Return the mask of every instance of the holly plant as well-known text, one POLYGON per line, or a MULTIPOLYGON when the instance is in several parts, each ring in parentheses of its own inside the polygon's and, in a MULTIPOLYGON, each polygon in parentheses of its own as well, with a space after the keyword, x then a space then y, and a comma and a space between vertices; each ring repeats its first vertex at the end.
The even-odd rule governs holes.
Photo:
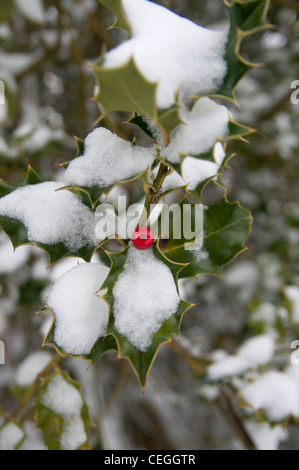
MULTIPOLYGON (((230 151, 230 140, 243 141, 253 130, 235 121, 232 113, 237 102, 235 90, 239 81, 254 65, 244 58, 241 51, 244 38, 268 28, 266 17, 269 6, 269 0, 224 0, 230 19, 230 27, 222 32, 204 28, 149 0, 98 0, 115 14, 114 28, 122 29, 125 38, 121 44, 103 54, 92 67, 96 83, 94 101, 99 105, 99 118, 95 128, 82 141, 77 137, 78 153, 73 160, 61 165, 62 175, 58 181, 43 181, 29 165, 27 179, 18 185, 0 181, 0 224, 15 248, 27 244, 36 246, 48 254, 50 266, 67 257, 81 258, 82 262, 58 279, 40 311, 51 313, 52 323, 43 346, 53 346, 61 359, 67 356, 82 357, 92 365, 111 349, 130 362, 143 390, 160 347, 179 336, 183 316, 194 306, 181 299, 180 282, 189 278, 198 279, 202 274, 223 277, 223 267, 246 249, 245 244, 251 230, 252 218, 249 211, 230 199, 222 175, 233 155, 230 151), (126 117, 126 125, 136 136, 131 142, 105 127, 106 117, 117 112, 126 117), (138 186, 142 191, 136 192, 136 207, 141 208, 136 216, 135 208, 121 207, 118 197, 124 189, 138 186), (206 187, 217 196, 210 204, 205 197, 206 187), (192 231, 202 215, 200 236, 192 231), (168 230, 162 220, 169 220, 168 230), (183 230, 187 223, 189 230, 183 230)), ((43 430, 48 448, 88 448, 87 408, 80 396, 79 386, 52 363, 44 370, 35 405, 38 426, 43 430), (57 402, 55 398, 59 392, 71 395, 70 405, 57 402), (77 435, 67 432, 76 428, 77 435)))

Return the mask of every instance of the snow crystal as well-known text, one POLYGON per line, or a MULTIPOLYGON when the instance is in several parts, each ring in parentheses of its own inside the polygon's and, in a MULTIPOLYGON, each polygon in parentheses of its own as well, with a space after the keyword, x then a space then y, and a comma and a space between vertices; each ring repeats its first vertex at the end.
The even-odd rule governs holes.
POLYGON ((87 245, 98 244, 95 234, 95 216, 87 206, 85 206, 77 196, 66 190, 55 191, 64 184, 55 182, 48 182, 35 185, 31 185, 19 188, 0 200, 0 215, 15 219, 23 223, 28 231, 28 240, 48 244, 64 243, 68 247, 75 250, 87 245))
POLYGON ((60 416, 76 415, 80 415, 83 404, 82 398, 79 391, 71 384, 61 375, 57 373, 50 381, 47 386, 44 394, 41 401, 42 405, 49 409, 54 413, 60 416))
MULTIPOLYGON (((170 134, 170 142, 168 146, 162 150, 161 155, 166 158, 172 163, 180 163, 180 155, 197 156, 211 150, 214 146, 218 138, 222 138, 228 134, 229 117, 229 113, 226 107, 218 104, 210 99, 205 97, 198 100, 190 112, 186 109, 180 109, 180 115, 183 123, 178 125, 170 134)), ((216 154, 219 157, 219 147, 216 154)))
POLYGON ((54 337, 55 343, 67 353, 76 355, 89 354, 97 339, 105 335, 108 318, 108 307, 107 303, 96 295, 96 293, 103 283, 109 271, 108 267, 95 263, 84 263, 73 268, 65 274, 56 282, 48 300, 48 304, 55 316, 55 326, 54 337))
POLYGON ((260 423, 250 422, 246 423, 246 427, 256 446, 260 450, 277 450, 279 446, 280 442, 287 440, 288 436, 287 430, 280 426, 271 427, 269 423, 260 423))
POLYGON ((164 322, 170 318, 177 310, 180 300, 172 274, 170 270, 166 265, 156 258, 152 249, 144 250, 140 250, 130 245, 128 252, 126 261, 124 266, 124 270, 120 275, 113 289, 115 326, 119 333, 125 336, 133 346, 143 352, 147 350, 151 343, 153 335, 157 332, 164 322))
POLYGON ((299 398, 296 385, 292 379, 282 372, 270 371, 261 376, 255 381, 244 386, 240 391, 240 393, 246 403, 256 410, 263 410, 266 414, 269 420, 275 422, 281 421, 291 415, 296 417, 299 416, 299 398))
POLYGON ((66 450, 74 450, 80 447, 87 441, 87 437, 84 426, 84 423, 81 417, 81 413, 83 402, 79 391, 72 385, 61 375, 55 375, 50 381, 42 398, 42 404, 56 414, 63 417, 62 432, 60 441, 61 449, 66 450))
POLYGON ((148 149, 135 145, 123 139, 103 127, 96 129, 85 138, 85 148, 84 155, 73 160, 69 165, 65 173, 65 181, 69 184, 91 187, 106 187, 112 185, 118 181, 128 179, 137 175, 151 166, 155 158, 148 149))
POLYGON ((155 3, 143 0, 123 0, 123 6, 132 29, 132 37, 105 55, 104 67, 109 68, 117 67, 125 64, 132 56, 139 70, 149 81, 158 83, 156 100, 159 108, 168 108, 175 103, 176 94, 180 89, 180 101, 184 100, 185 96, 205 94, 215 91, 221 86, 226 73, 226 63, 223 56, 227 39, 227 33, 203 28, 188 20, 155 3))
POLYGON ((0 429, 0 450, 15 450, 24 438, 24 434, 20 427, 16 424, 12 422, 9 422, 0 429))
POLYGON ((238 350, 238 355, 253 361, 258 365, 267 364, 272 358, 274 353, 275 345, 274 339, 270 336, 265 334, 263 335, 258 335, 247 340, 242 345, 238 350))
POLYGON ((26 358, 18 367, 16 371, 14 379, 16 385, 20 387, 27 387, 31 385, 34 381, 38 375, 49 363, 53 357, 53 355, 46 351, 40 351, 33 353, 26 358))
POLYGON ((299 287, 290 285, 285 287, 285 291, 284 291, 287 298, 291 304, 292 312, 292 319, 294 323, 299 323, 299 287))

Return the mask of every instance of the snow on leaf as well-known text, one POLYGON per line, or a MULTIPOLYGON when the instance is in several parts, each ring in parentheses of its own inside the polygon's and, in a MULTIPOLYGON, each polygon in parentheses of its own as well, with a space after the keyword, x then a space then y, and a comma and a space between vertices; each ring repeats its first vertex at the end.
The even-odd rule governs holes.
POLYGON ((51 263, 68 256, 77 256, 89 261, 94 251, 104 240, 98 240, 95 233, 96 219, 95 214, 83 204, 80 198, 68 191, 56 191, 61 188, 61 183, 53 182, 47 182, 18 187, 17 189, 7 188, 10 193, 0 199, 0 225, 10 238, 15 247, 25 244, 34 244, 47 252, 51 263))
POLYGON ((4 425, 0 427, 0 450, 16 450, 20 447, 22 443, 25 438, 25 435, 23 431, 17 423, 13 421, 7 421, 4 425))
POLYGON ((82 397, 80 390, 80 385, 72 380, 66 372, 58 371, 42 380, 42 386, 39 394, 35 402, 37 426, 43 433, 45 443, 49 450, 66 450, 89 449, 89 428, 91 423, 88 408, 82 397))
POLYGON ((107 188, 112 186, 116 183, 136 177, 150 167, 154 160, 153 152, 147 148, 134 145, 112 133, 107 129, 101 127, 94 130, 85 140, 84 155, 76 158, 68 164, 64 177, 65 181, 68 185, 73 185, 81 187, 93 188, 97 187, 102 188, 107 188))
MULTIPOLYGON (((209 93, 218 90, 226 73, 226 64, 223 58, 227 36, 226 32, 210 30, 201 27, 189 20, 180 16, 161 6, 147 0, 122 0, 122 6, 131 28, 132 37, 105 55, 103 67, 108 68, 122 67, 132 56, 140 73, 149 81, 157 84, 156 102, 159 109, 170 109, 176 102, 176 97, 179 92, 179 101, 184 101, 186 96, 209 93)), ((112 4, 111 8, 117 13, 112 4)), ((109 6, 105 0, 104 4, 109 6)))
POLYGON ((83 263, 71 269, 61 276, 55 284, 47 300, 47 304, 54 316, 54 321, 51 331, 51 337, 46 338, 46 344, 49 344, 51 338, 56 346, 65 353, 78 356, 82 355, 86 356, 90 354, 98 339, 105 337, 108 319, 108 306, 106 302, 96 294, 97 290, 101 287, 109 271, 107 267, 99 263, 83 263))
POLYGON ((143 251, 132 246, 118 254, 108 253, 112 261, 112 266, 108 277, 101 289, 108 289, 104 296, 111 308, 107 332, 115 337, 118 344, 119 356, 127 358, 131 363, 144 389, 151 366, 159 348, 163 344, 170 341, 172 334, 179 335, 180 326, 182 315, 192 306, 181 301, 178 294, 177 283, 178 272, 182 269, 182 265, 171 262, 163 256, 155 244, 154 247, 143 251))
POLYGON ((227 136, 229 132, 229 113, 226 107, 215 102, 208 98, 202 98, 196 102, 191 111, 184 109, 180 110, 180 115, 183 122, 174 129, 170 135, 170 144, 161 151, 161 156, 166 158, 171 163, 176 164, 180 163, 180 159, 181 155, 197 157, 211 150, 214 146, 217 139, 227 136))
POLYGON ((283 421, 291 416, 295 417, 299 417, 299 401, 297 388, 295 382, 288 376, 282 372, 270 371, 262 375, 252 382, 243 386, 240 390, 240 395, 247 404, 254 410, 258 412, 263 411, 266 415, 269 421, 273 423, 278 423, 283 421))

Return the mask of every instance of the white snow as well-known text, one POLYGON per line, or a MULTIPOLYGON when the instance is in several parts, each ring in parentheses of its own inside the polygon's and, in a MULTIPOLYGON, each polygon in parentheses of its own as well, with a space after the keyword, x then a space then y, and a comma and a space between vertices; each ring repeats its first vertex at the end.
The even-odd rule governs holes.
POLYGON ((291 415, 298 417, 299 415, 299 397, 296 385, 292 379, 282 372, 270 371, 261 376, 253 382, 245 385, 240 391, 240 393, 245 402, 255 410, 263 410, 266 414, 269 420, 273 422, 279 422, 291 415))
POLYGON ((63 417, 62 433, 60 440, 61 449, 66 450, 74 450, 80 447, 87 441, 87 437, 84 426, 84 423, 81 417, 81 413, 83 402, 79 391, 61 375, 55 375, 48 384, 44 395, 42 398, 42 404, 56 414, 63 417))
POLYGON ((40 372, 42 372, 47 365, 49 364, 53 357, 51 353, 47 351, 38 351, 29 355, 18 367, 15 373, 14 380, 15 384, 20 387, 27 387, 31 385, 35 380, 40 372))
POLYGON ((226 156, 226 152, 225 151, 222 143, 217 141, 214 147, 213 156, 215 161, 219 167, 221 167, 226 156))
POLYGON ((55 326, 54 337, 55 343, 67 353, 76 355, 89 354, 97 339, 105 335, 108 318, 108 305, 104 300, 98 297, 96 293, 100 288, 109 272, 108 268, 100 264, 94 263, 84 263, 73 268, 61 277, 55 284, 47 302, 55 316, 55 326))
POLYGON ((82 419, 79 415, 72 415, 66 419, 63 427, 63 431, 61 435, 60 441, 61 449, 66 450, 70 450, 77 449, 84 444, 87 440, 86 431, 85 433, 84 423, 82 419))
MULTIPOLYGON (((180 110, 180 115, 183 123, 178 125, 170 134, 170 142, 168 146, 161 151, 161 156, 165 157, 172 163, 180 163, 180 155, 193 156, 198 156, 213 149, 217 139, 223 138, 228 134, 229 118, 229 110, 224 106, 218 104, 209 98, 205 97, 198 100, 190 111, 184 108, 180 110)), ((216 154, 219 155, 219 146, 216 154)))
POLYGON ((166 320, 168 320, 177 310, 180 300, 174 280, 171 271, 166 265, 156 258, 152 249, 140 250, 131 245, 128 250, 127 258, 124 266, 124 270, 120 275, 113 289, 115 326, 118 332, 125 336, 132 345, 144 353, 151 344, 152 338, 166 320))
POLYGON ((63 183, 51 182, 36 184, 19 188, 0 200, 0 215, 15 219, 23 223, 27 229, 29 241, 49 244, 64 243, 68 248, 76 250, 88 245, 96 245, 100 242, 95 238, 95 217, 89 208, 82 203, 79 197, 66 190, 56 191, 57 189, 62 187, 63 183))
POLYGON ((185 182, 188 184, 188 190, 195 190, 198 185, 206 180, 211 178, 216 175, 219 171, 219 167, 216 163, 200 159, 196 159, 191 157, 188 157, 183 160, 182 170, 185 182))
POLYGON ((275 347, 275 343, 274 338, 269 335, 261 334, 246 340, 238 350, 237 354, 256 363, 256 365, 262 365, 267 363, 273 358, 275 347))
POLYGON ((43 57, 43 52, 41 49, 37 49, 31 53, 25 53, 13 52, 15 53, 10 52, 8 53, 2 50, 0 52, 0 70, 2 76, 2 71, 5 71, 7 73, 3 76, 9 76, 9 74, 16 75, 20 74, 30 67, 30 66, 43 57))
POLYGON ((234 355, 229 355, 219 360, 212 364, 207 367, 207 375, 210 380, 215 381, 222 379, 224 377, 228 377, 241 374, 252 367, 252 361, 246 358, 240 356, 234 355))
POLYGON ((149 149, 135 145, 121 138, 107 129, 100 127, 89 134, 85 140, 85 148, 84 155, 73 160, 69 165, 65 173, 65 179, 66 183, 82 186, 93 187, 106 187, 112 185, 117 182, 123 180, 136 176, 143 171, 150 167, 154 160, 154 157, 149 149))
POLYGON ((50 381, 47 386, 44 394, 41 401, 42 405, 49 409, 54 413, 60 416, 71 415, 80 415, 83 404, 82 398, 79 391, 60 374, 56 374, 50 381))
POLYGON ((289 364, 289 365, 284 371, 284 372, 288 377, 292 379, 297 388, 297 390, 299 395, 299 365, 297 364, 289 364))
POLYGON ((244 342, 242 346, 240 346, 235 355, 225 355, 216 360, 213 364, 209 365, 207 369, 207 373, 210 380, 216 381, 226 377, 231 377, 242 374, 248 370, 256 368, 261 365, 268 363, 273 358, 275 344, 273 338, 268 335, 258 335, 251 338, 244 342))
POLYGON ((132 29, 132 37, 105 55, 104 67, 109 68, 114 68, 127 63, 129 59, 133 57, 137 67, 147 80, 158 83, 156 100, 159 108, 168 108, 175 103, 176 94, 180 89, 180 102, 187 96, 192 95, 206 94, 215 91, 220 87, 225 76, 227 67, 223 56, 227 39, 227 33, 205 29, 159 5, 145 0, 123 0, 123 7, 132 29))
POLYGON ((28 246, 19 247, 14 251, 12 244, 6 235, 2 237, 0 233, 0 275, 8 274, 14 272, 27 262, 31 252, 32 252, 33 248, 28 246))
POLYGON ((3 426, 0 430, 0 450, 15 450, 20 444, 24 437, 24 434, 20 427, 15 423, 13 422, 9 422, 3 426))
POLYGON ((49 144, 55 142, 59 142, 64 136, 63 130, 59 129, 54 130, 47 126, 42 124, 37 126, 33 132, 29 139, 28 139, 23 143, 23 147, 28 153, 33 154, 42 151, 49 144))
POLYGON ((295 323, 299 323, 299 287, 292 285, 290 285, 285 287, 284 291, 287 298, 291 305, 292 317, 292 321, 295 323))
POLYGON ((264 423, 247 422, 246 425, 247 430, 249 433, 258 450, 277 450, 279 446, 280 442, 284 441, 288 439, 288 431, 281 426, 277 425, 278 426, 271 427, 269 423, 262 422, 264 423))
POLYGON ((42 0, 26 0, 24 3, 24 0, 14 0, 15 3, 17 7, 24 16, 30 20, 36 23, 43 24, 46 22, 46 16, 42 0))

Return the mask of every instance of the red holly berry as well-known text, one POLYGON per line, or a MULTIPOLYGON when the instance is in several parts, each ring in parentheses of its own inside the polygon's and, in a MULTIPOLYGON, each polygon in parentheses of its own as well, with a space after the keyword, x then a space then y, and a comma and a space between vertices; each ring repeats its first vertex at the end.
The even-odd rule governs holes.
POLYGON ((139 249, 146 249, 150 247, 151 247, 154 242, 155 238, 155 236, 152 230, 148 227, 138 227, 134 232, 132 236, 132 241, 135 247, 139 249))

